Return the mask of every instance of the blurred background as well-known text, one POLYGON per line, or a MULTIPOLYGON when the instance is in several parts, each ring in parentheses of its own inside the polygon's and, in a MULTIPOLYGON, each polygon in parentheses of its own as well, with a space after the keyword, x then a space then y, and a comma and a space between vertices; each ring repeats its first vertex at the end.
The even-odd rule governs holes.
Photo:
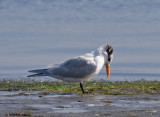
MULTIPOLYGON (((29 75, 28 70, 47 67, 64 61, 72 57, 78 56, 96 49, 100 46, 106 44, 112 45, 114 49, 114 58, 111 67, 111 75, 109 80, 126 80, 130 81, 135 80, 160 80, 160 4, 160 0, 0 0, 0 80, 41 80, 39 81, 47 80, 54 80, 53 78, 45 77, 33 79, 25 77, 29 75)), ((100 74, 92 80, 106 80, 106 75, 104 67, 100 74)))

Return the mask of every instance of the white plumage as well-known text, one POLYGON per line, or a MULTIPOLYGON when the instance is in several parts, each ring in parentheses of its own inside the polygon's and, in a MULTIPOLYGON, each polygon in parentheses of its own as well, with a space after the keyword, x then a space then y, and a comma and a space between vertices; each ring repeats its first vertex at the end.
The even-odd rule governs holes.
MULTIPOLYGON (((90 79, 95 77, 100 71, 102 69, 103 65, 106 65, 107 72, 109 72, 110 69, 109 68, 111 62, 113 58, 113 49, 111 46, 107 45, 105 46, 103 46, 94 51, 93 51, 90 53, 85 54, 81 56, 76 57, 68 60, 62 63, 47 69, 40 69, 28 71, 30 72, 37 73, 35 74, 27 76, 29 77, 46 76, 54 77, 55 78, 60 79, 67 82, 80 82, 80 85, 83 92, 84 93, 82 82, 90 80, 90 79)), ((109 77, 109 73, 107 73, 107 77, 109 77)))

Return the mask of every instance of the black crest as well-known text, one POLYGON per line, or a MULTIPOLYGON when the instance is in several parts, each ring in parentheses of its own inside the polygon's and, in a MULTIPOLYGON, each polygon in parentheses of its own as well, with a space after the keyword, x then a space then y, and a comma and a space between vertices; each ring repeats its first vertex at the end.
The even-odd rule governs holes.
POLYGON ((113 48, 109 45, 107 45, 104 47, 106 51, 108 53, 108 57, 109 56, 113 54, 113 48))
POLYGON ((104 45, 104 48, 108 54, 108 60, 110 63, 111 59, 111 55, 113 54, 113 49, 110 45, 106 45, 105 47, 104 45))

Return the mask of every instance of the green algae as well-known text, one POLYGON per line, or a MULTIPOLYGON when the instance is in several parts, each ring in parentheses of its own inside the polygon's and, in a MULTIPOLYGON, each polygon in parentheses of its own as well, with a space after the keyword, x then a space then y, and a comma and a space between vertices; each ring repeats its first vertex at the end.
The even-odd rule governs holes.
MULTIPOLYGON (((84 87, 85 91, 90 92, 87 94, 94 94, 113 95, 131 95, 150 94, 160 94, 160 81, 131 81, 133 82, 125 81, 112 81, 114 82, 108 81, 90 81, 84 83, 84 87)), ((0 90, 3 91, 43 91, 47 94, 82 94, 79 84, 73 84, 62 82, 44 82, 26 81, 0 81, 0 90)))

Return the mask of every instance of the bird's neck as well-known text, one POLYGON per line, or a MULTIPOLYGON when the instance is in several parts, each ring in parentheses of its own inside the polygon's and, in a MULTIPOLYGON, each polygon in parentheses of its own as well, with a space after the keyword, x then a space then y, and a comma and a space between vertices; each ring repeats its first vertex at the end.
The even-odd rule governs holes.
POLYGON ((98 48, 97 50, 93 51, 94 55, 97 56, 102 56, 103 52, 103 47, 98 48))
POLYGON ((97 74, 98 74, 102 68, 104 64, 104 59, 103 52, 103 48, 98 48, 97 50, 93 51, 94 55, 94 58, 97 66, 96 73, 97 74))
POLYGON ((97 50, 93 51, 95 60, 97 63, 100 63, 104 64, 104 60, 103 51, 103 47, 98 48, 97 50))

